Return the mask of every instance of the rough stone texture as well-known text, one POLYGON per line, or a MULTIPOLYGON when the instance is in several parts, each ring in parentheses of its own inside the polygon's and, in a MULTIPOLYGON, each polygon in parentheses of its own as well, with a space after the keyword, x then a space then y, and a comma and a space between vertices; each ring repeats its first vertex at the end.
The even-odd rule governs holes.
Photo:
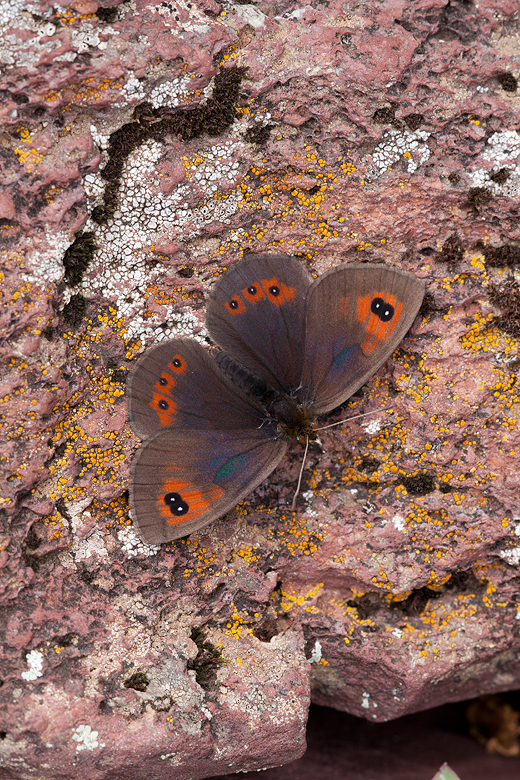
POLYGON ((303 753, 307 698, 377 721, 482 693, 519 687, 520 552, 518 395, 520 134, 518 130, 520 22, 517 3, 445 1, 302 4, 285 0, 248 5, 199 0, 98 6, 97 0, 77 0, 68 7, 9 0, 0 7, 2 304, 0 316, 1 488, 0 566, 3 626, 0 761, 8 778, 128 778, 144 776, 194 778, 288 762, 303 753), (392 360, 328 422, 391 405, 390 409, 326 432, 311 450, 297 512, 289 507, 302 454, 296 449, 239 510, 197 534, 158 550, 141 544, 129 525, 126 486, 136 439, 126 424, 125 374, 144 346, 175 334, 204 339, 204 300, 217 274, 247 250, 296 252, 318 274, 340 262, 376 259, 413 271, 428 281, 427 305, 392 360))

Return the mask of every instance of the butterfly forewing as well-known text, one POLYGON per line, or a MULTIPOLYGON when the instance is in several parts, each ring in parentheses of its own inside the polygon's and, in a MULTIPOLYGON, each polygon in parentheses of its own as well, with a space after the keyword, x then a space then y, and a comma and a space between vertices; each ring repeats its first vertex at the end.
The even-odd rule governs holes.
POLYGON ((140 534, 147 543, 158 544, 179 538, 201 528, 230 510, 262 481, 274 469, 285 452, 286 444, 283 440, 268 439, 265 429, 242 431, 202 430, 185 431, 165 430, 148 441, 140 450, 132 467, 130 502, 133 516, 137 521, 140 534))
POLYGON ((344 401, 366 382, 389 357, 408 331, 420 307, 424 294, 424 282, 408 273, 379 265, 350 265, 334 269, 320 277, 311 287, 306 302, 306 326, 305 357, 300 394, 302 399, 312 404, 316 413, 327 412, 344 401))
POLYGON ((236 361, 277 389, 289 392, 299 384, 303 364, 305 297, 312 280, 302 264, 295 258, 285 255, 249 255, 220 278, 215 287, 208 304, 206 321, 211 338, 236 361))
POLYGON ((170 428, 181 430, 204 429, 244 429, 260 426, 265 416, 221 373, 213 358, 193 339, 173 339, 150 349, 141 357, 129 381, 129 414, 132 425, 137 434, 144 438, 170 428))

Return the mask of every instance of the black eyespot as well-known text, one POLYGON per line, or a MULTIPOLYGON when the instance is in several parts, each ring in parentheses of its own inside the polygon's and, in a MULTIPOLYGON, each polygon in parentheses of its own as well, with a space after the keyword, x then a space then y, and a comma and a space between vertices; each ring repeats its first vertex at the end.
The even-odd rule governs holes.
POLYGON ((174 358, 172 362, 173 364, 176 368, 180 368, 182 365, 182 363, 180 359, 178 358, 174 358))
POLYGON ((280 288, 277 286, 274 285, 269 288, 269 292, 272 296, 277 297, 280 293, 280 288))
POLYGON ((385 303, 383 299, 379 297, 377 297, 372 300, 371 307, 371 312, 377 315, 382 322, 388 322, 393 318, 394 314, 394 308, 390 303, 385 303))
POLYGON ((189 510, 189 505, 184 501, 179 493, 173 492, 175 493, 169 493, 164 496, 164 503, 169 509, 172 515, 179 516, 185 515, 189 510))
POLYGON ((162 386, 164 386, 168 384, 168 380, 166 378, 162 377, 159 380, 159 384, 162 386))
POLYGON ((163 410, 167 410, 169 407, 169 402, 163 399, 160 399, 158 403, 159 408, 163 410))
POLYGON ((257 287, 254 285, 250 285, 247 290, 250 295, 253 296, 257 294, 257 287))
POLYGON ((229 303, 229 308, 233 309, 237 309, 239 305, 237 301, 234 299, 232 299, 229 303))

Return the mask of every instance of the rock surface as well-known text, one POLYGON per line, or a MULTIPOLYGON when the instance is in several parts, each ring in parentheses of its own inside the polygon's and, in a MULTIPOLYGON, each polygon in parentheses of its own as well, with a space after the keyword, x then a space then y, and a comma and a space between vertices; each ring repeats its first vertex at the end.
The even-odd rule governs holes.
POLYGON ((206 0, 100 5, 94 0, 78 0, 67 6, 12 0, 2 6, 0 21, 2 311, 0 327, 1 609, 0 765, 8 778, 104 778, 153 776, 190 779, 281 764, 302 755, 308 699, 372 720, 385 720, 450 701, 520 686, 520 562, 518 375, 520 226, 519 23, 517 2, 377 1, 367 6, 338 0, 306 6, 287 0, 237 5, 206 0), (427 303, 400 349, 356 397, 332 414, 327 423, 367 411, 371 416, 328 431, 312 446, 297 511, 289 510, 302 454, 295 448, 263 485, 231 514, 191 537, 156 549, 142 545, 129 524, 126 487, 137 439, 127 425, 125 378, 143 347, 176 334, 204 340, 204 301, 218 272, 240 258, 244 250, 290 252, 318 274, 341 262, 375 259, 412 271, 428 281, 427 303))

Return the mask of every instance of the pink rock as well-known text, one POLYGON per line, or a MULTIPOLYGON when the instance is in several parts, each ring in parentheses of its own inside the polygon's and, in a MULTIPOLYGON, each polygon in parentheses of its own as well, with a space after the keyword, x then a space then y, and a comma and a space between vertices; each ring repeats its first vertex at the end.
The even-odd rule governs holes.
POLYGON ((518 264, 520 170, 513 0, 480 3, 471 14, 460 4, 381 1, 348 9, 338 0, 323 6, 259 3, 223 7, 212 1, 106 6, 83 0, 56 12, 43 2, 30 14, 14 10, 2 40, 1 109, 8 130, 0 156, 2 239, 0 337, 1 379, 0 603, 7 617, 1 642, 0 765, 16 780, 36 774, 44 780, 154 775, 188 780, 281 764, 302 755, 309 699, 376 722, 475 695, 518 688, 520 678, 518 620, 520 541, 517 405, 518 289, 508 275, 518 264), (248 250, 293 252, 317 275, 343 262, 379 261, 408 270, 427 281, 426 307, 393 357, 353 399, 323 420, 324 424, 369 411, 371 415, 322 432, 320 444, 311 445, 296 512, 290 510, 302 455, 297 447, 238 509, 194 535, 156 550, 142 544, 129 523, 126 489, 138 439, 128 425, 124 384, 142 348, 174 335, 203 337, 204 305, 215 278, 248 250))

